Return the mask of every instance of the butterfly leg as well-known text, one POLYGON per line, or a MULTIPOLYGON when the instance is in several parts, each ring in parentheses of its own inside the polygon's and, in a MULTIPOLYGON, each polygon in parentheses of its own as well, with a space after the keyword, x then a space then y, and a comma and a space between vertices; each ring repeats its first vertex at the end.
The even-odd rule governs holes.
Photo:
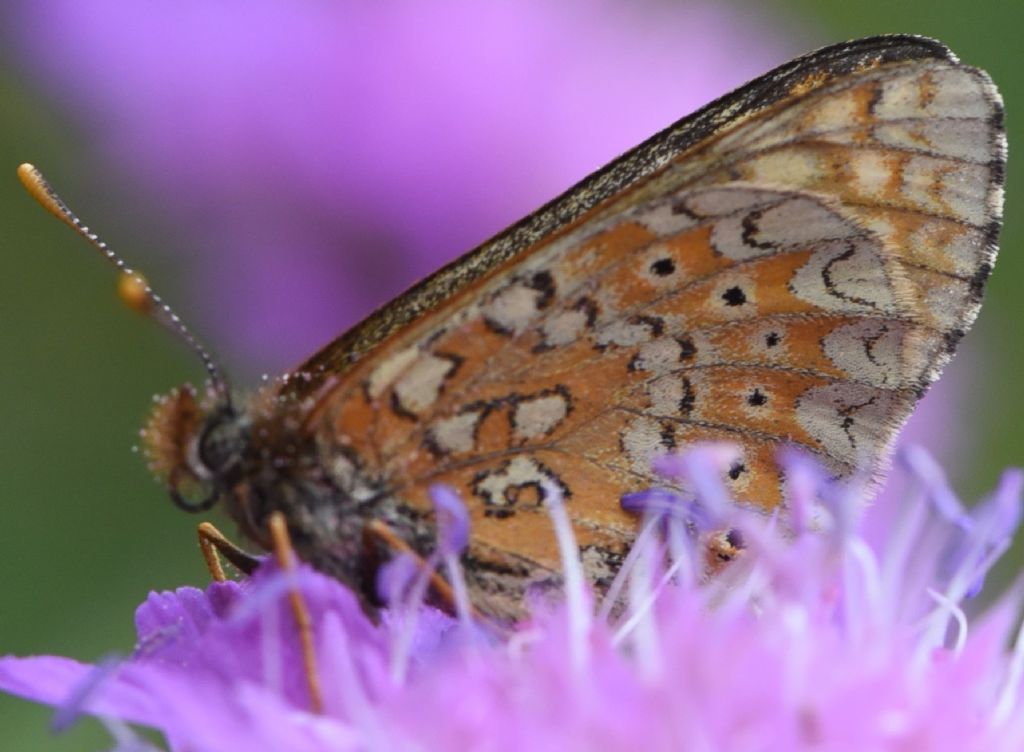
POLYGON ((226 581, 226 576, 220 558, 224 558, 244 574, 248 575, 252 573, 260 563, 260 559, 248 553, 233 543, 211 523, 203 522, 198 525, 197 532, 200 548, 209 572, 213 580, 219 582, 226 581))
MULTIPOLYGON (((364 534, 368 541, 380 543, 394 555, 404 554, 412 558, 420 570, 431 568, 429 563, 410 546, 384 522, 375 519, 369 521, 364 528, 364 534)), ((435 599, 435 604, 447 613, 455 615, 455 597, 451 585, 437 571, 432 571, 430 575, 430 586, 435 599)))
MULTIPOLYGON (((303 662, 312 709, 315 713, 321 713, 323 705, 320 680, 316 665, 312 628, 309 611, 301 594, 298 590, 292 588, 289 592, 289 600, 292 612, 295 619, 302 650, 303 662)), ((272 549, 276 560, 281 569, 289 573, 294 572, 297 558, 292 545, 284 515, 280 512, 273 512, 269 518, 269 527, 272 543, 272 549)))
MULTIPOLYGON (((246 552, 233 543, 208 521, 198 525, 197 532, 201 550, 211 576, 217 582, 224 582, 226 577, 220 560, 221 556, 245 574, 250 575, 260 563, 260 559, 246 552)), ((322 709, 322 696, 316 664, 311 622, 309 611, 301 594, 292 588, 289 592, 289 601, 300 639, 303 662, 312 709, 319 713, 322 709)), ((296 559, 283 515, 278 511, 270 516, 269 525, 273 552, 278 565, 286 572, 294 571, 296 559)))

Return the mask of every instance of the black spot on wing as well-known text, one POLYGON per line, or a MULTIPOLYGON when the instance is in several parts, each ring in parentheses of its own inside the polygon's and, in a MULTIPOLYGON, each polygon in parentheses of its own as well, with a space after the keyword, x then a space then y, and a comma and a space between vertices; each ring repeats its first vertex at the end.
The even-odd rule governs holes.
POLYGON ((739 306, 744 304, 748 298, 740 286, 734 286, 725 291, 721 296, 728 306, 739 306))
POLYGON ((671 258, 666 257, 657 260, 650 265, 650 272, 655 275, 661 277, 665 277, 674 273, 676 268, 675 263, 671 258))
POLYGON ((695 406, 696 394, 690 379, 685 376, 681 378, 683 394, 679 402, 679 411, 685 417, 689 416, 695 406))
POLYGON ((745 473, 747 469, 744 463, 740 461, 735 461, 728 471, 729 478, 736 481, 744 471, 745 473))
POLYGON ((556 292, 556 286, 550 271, 544 270, 535 273, 525 284, 531 289, 535 290, 540 293, 535 302, 535 306, 538 310, 542 310, 548 307, 554 299, 556 292))
POLYGON ((693 358, 697 352, 697 348, 690 337, 681 337, 676 340, 680 348, 679 359, 680 362, 684 362, 693 358))

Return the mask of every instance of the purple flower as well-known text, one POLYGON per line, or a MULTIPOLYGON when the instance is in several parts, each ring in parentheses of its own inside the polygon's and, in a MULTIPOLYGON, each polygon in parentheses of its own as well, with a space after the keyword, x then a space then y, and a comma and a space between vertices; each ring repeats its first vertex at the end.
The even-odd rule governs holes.
MULTIPOLYGON (((784 458, 797 520, 761 517, 728 503, 710 520, 740 532, 745 551, 719 578, 702 585, 695 564, 701 553, 684 516, 693 499, 677 498, 681 518, 663 491, 629 501, 649 518, 613 589, 621 594, 622 614, 595 616, 584 588, 570 524, 555 490, 551 513, 563 553, 568 594, 564 606, 542 609, 508 636, 486 635, 406 597, 420 568, 407 568, 391 591, 404 594, 374 625, 343 586, 304 567, 287 574, 268 563, 248 581, 151 595, 137 613, 139 644, 130 658, 93 667, 54 657, 0 659, 0 688, 57 706, 61 726, 80 712, 159 728, 174 750, 492 749, 497 750, 851 749, 1018 750, 1024 742, 1024 639, 1010 637, 1022 601, 1019 587, 969 621, 961 602, 997 557, 1018 521, 1024 473, 1009 470, 986 503, 967 513, 937 480, 927 457, 915 449, 900 465, 918 491, 906 499, 902 527, 894 528, 877 554, 860 535, 856 521, 864 500, 857 486, 836 486, 804 456, 784 458), (325 712, 312 714, 287 592, 299 589, 311 612, 325 712)), ((714 479, 729 463, 719 448, 709 448, 675 461, 681 477, 718 495, 714 479)), ((113 721, 123 747, 136 740, 113 721)))
MULTIPOLYGON (((194 254, 178 266, 199 286, 186 314, 197 308, 220 344, 251 363, 275 371, 297 362, 402 289, 526 214, 615 156, 711 99, 796 52, 762 17, 722 3, 670 4, 652 1, 624 4, 530 0, 509 4, 453 0, 358 3, 207 2, 189 0, 137 3, 21 0, 5 13, 9 45, 18 51, 26 72, 60 96, 87 131, 89 151, 104 158, 126 189, 127 200, 176 227, 175 247, 194 254)), ((136 261, 137 249, 122 249, 136 261)))
POLYGON ((431 487, 429 493, 433 503, 438 531, 439 552, 446 558, 461 553, 468 544, 470 532, 470 521, 468 511, 458 495, 450 487, 438 484, 431 487))

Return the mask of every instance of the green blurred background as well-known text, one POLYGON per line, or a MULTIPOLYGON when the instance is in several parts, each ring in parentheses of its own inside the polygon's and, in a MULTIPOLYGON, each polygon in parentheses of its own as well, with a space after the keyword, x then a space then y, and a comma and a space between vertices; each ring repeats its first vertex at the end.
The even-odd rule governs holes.
MULTIPOLYGON (((174 510, 131 449, 152 394, 196 375, 190 357, 149 323, 125 311, 114 297, 112 272, 24 195, 14 176, 14 167, 29 155, 43 155, 55 180, 79 207, 88 206, 88 222, 115 235, 120 249, 152 249, 160 222, 160 207, 132 205, 123 187, 106 186, 77 171, 92 163, 83 150, 78 122, 27 77, 24 65, 7 49, 0 51, 0 177, 0 215, 6 262, 0 281, 0 406, 0 475, 2 479, 0 653, 70 655, 86 660, 132 648, 132 612, 148 591, 208 581, 193 538, 196 519, 174 510)), ((913 32, 942 39, 965 61, 988 70, 1006 98, 1011 156, 1002 252, 985 306, 965 354, 980 361, 970 378, 970 403, 978 413, 964 433, 975 439, 951 473, 961 494, 971 499, 992 486, 1001 468, 1024 460, 1024 406, 1018 373, 1024 372, 1024 349, 1018 327, 1024 300, 1013 288, 1024 276, 1024 254, 1018 252, 1024 233, 1017 209, 1024 201, 1013 149, 1024 141, 1017 113, 1024 98, 1024 70, 1018 62, 1024 5, 938 0, 923 2, 792 2, 771 4, 772 22, 798 53, 838 40, 887 32, 913 32)), ((90 720, 56 739, 46 733, 49 710, 0 695, 0 749, 107 749, 109 737, 90 720)), ((190 270, 173 265, 173 246, 163 254, 145 254, 146 274, 187 311, 189 298, 182 281, 190 270)), ((236 369, 253 376, 245 363, 234 363, 236 369)))

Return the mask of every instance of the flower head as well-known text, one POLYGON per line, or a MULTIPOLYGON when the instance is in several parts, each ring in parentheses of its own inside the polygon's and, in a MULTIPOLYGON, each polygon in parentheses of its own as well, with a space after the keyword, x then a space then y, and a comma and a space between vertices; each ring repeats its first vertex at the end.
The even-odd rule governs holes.
MULTIPOLYGON (((1016 528, 1024 474, 1008 470, 989 499, 969 513, 960 506, 927 456, 914 448, 899 463, 915 488, 882 550, 872 550, 857 532, 863 493, 855 486, 832 483, 816 464, 801 455, 784 458, 792 505, 782 514, 768 520, 726 501, 719 478, 730 459, 721 447, 708 447, 665 462, 663 469, 700 490, 694 499, 659 491, 625 500, 647 519, 614 587, 624 607, 592 613, 567 519, 557 498, 550 511, 563 549, 568 598, 561 607, 546 607, 502 637, 422 605, 422 589, 410 585, 423 571, 417 563, 395 563, 381 582, 393 605, 373 624, 344 586, 303 567, 291 578, 268 562, 250 581, 151 595, 137 612, 138 646, 130 659, 92 667, 55 657, 0 660, 0 687, 57 706, 60 724, 82 711, 162 729, 173 749, 680 749, 1018 749, 1024 738, 1021 690, 1024 673, 1024 639, 1008 654, 1006 646, 1020 601, 1019 587, 970 622, 963 606, 1016 528), (312 714, 287 593, 297 587, 311 611, 324 703, 324 713, 312 714), (743 554, 711 583, 701 583, 698 540, 704 528, 736 530, 743 554)), ((448 544, 464 545, 464 520, 448 490, 435 489, 435 502, 452 517, 440 534, 448 544)), ((441 546, 437 566, 453 553, 441 546)))

